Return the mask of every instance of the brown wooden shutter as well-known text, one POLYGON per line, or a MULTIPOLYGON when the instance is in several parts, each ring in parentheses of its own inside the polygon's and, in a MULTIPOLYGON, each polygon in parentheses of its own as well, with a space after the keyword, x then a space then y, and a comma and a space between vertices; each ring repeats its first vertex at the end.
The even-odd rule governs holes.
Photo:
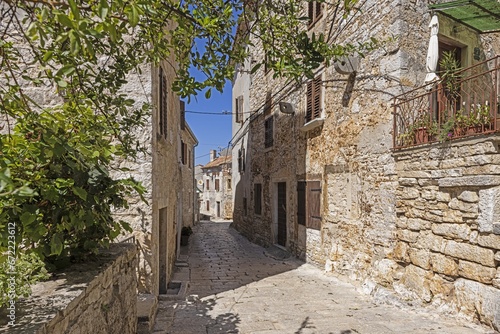
POLYGON ((322 87, 321 83, 321 78, 319 75, 318 77, 314 79, 314 95, 313 104, 314 102, 313 108, 314 112, 313 113, 313 118, 319 118, 321 115, 321 87, 322 87))
POLYGON ((307 227, 312 229, 321 230, 321 219, 322 221, 320 208, 321 200, 321 181, 311 181, 307 183, 307 195, 306 199, 307 203, 307 227))
POLYGON ((265 126, 265 148, 268 148, 273 146, 274 142, 274 137, 273 132, 274 124, 273 126, 274 117, 272 116, 267 119, 266 119, 264 124, 265 126))
POLYGON ((262 185, 257 183, 255 184, 254 185, 254 213, 258 215, 261 215, 262 211, 262 185))
POLYGON ((219 191, 220 189, 219 179, 216 179, 215 182, 215 191, 219 191))
POLYGON ((312 120, 313 112, 313 82, 311 81, 307 83, 307 95, 306 118, 306 122, 308 122, 312 120))
POLYGON ((237 123, 241 122, 240 113, 240 97, 237 97, 235 100, 236 121, 237 123))
POLYGON ((298 224, 302 225, 306 225, 306 182, 304 181, 299 181, 297 184, 297 220, 298 224))

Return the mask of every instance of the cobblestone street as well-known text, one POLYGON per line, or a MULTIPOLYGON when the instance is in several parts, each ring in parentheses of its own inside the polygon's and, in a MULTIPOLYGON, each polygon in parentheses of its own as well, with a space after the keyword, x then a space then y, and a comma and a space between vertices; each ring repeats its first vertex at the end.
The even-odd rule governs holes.
POLYGON ((160 300, 154 333, 190 334, 209 333, 257 333, 261 334, 282 333, 354 334, 397 333, 496 333, 473 324, 466 324, 437 314, 431 310, 396 306, 375 303, 371 297, 358 291, 355 286, 339 278, 326 274, 320 269, 291 258, 280 260, 265 253, 265 249, 251 243, 229 226, 230 222, 201 222, 196 226, 189 242, 187 257, 189 268, 183 268, 188 273, 190 281, 185 300, 160 300))

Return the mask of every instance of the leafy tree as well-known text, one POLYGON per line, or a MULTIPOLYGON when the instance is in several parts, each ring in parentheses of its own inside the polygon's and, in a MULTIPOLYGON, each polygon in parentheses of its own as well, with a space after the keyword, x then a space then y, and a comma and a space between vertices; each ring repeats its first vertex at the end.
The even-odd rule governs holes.
MULTIPOLYGON (((127 205, 126 198, 132 192, 142 192, 141 186, 131 179, 113 179, 109 175, 113 160, 118 157, 133 159, 139 150, 132 129, 143 125, 151 109, 149 105, 138 106, 121 91, 131 72, 140 72, 141 65, 149 63, 156 64, 165 59, 175 59, 176 77, 171 87, 182 97, 192 96, 203 90, 208 98, 212 88, 222 91, 225 81, 233 77, 235 63, 241 63, 248 55, 246 45, 259 40, 269 57, 254 66, 254 71, 265 62, 275 75, 301 80, 303 76, 312 77, 313 70, 347 53, 360 52, 372 46, 374 41, 355 45, 340 45, 331 34, 306 34, 307 20, 302 2, 293 0, 70 0, 5 0, 0 3, 0 119, 4 120, 0 140, 0 255, 7 249, 7 223, 16 223, 18 252, 33 254, 47 262, 55 263, 61 258, 84 256, 109 243, 127 224, 112 220, 111 209, 127 205), (206 76, 203 80, 196 80, 192 72, 193 68, 206 76), (54 96, 52 100, 44 102, 48 96, 54 96)), ((332 0, 328 5, 342 17, 347 17, 358 0, 332 0)))

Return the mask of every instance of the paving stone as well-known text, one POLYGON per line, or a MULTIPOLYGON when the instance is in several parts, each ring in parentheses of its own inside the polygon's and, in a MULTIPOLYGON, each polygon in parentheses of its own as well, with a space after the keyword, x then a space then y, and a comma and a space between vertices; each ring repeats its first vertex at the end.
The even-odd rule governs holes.
POLYGON ((462 323, 457 319, 449 318, 433 309, 376 304, 370 296, 363 294, 344 277, 335 277, 315 267, 292 258, 278 259, 264 249, 250 242, 228 226, 230 222, 202 222, 194 227, 187 259, 190 270, 190 283, 186 300, 171 302, 160 301, 154 333, 187 334, 209 333, 278 334, 297 333, 306 334, 338 333, 379 334, 394 333, 461 333, 494 333, 489 329, 473 323, 462 323))

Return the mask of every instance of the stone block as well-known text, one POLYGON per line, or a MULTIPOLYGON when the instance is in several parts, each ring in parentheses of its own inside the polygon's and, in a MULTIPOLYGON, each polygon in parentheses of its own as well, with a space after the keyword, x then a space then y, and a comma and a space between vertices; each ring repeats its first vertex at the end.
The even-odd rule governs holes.
POLYGON ((429 286, 433 296, 437 296, 444 300, 448 300, 452 298, 453 296, 453 291, 454 287, 453 283, 447 280, 446 280, 436 273, 432 278, 429 286))
POLYGON ((431 253, 430 257, 431 261, 432 271, 449 276, 458 276, 458 265, 456 261, 444 255, 437 253, 431 253))
POLYGON ((417 241, 414 246, 418 248, 431 250, 435 252, 441 252, 443 249, 444 243, 444 239, 443 237, 434 235, 431 231, 424 231, 419 234, 417 241))
POLYGON ((495 250, 500 250, 500 235, 491 234, 489 235, 479 235, 478 238, 478 244, 484 247, 491 248, 495 250))
POLYGON ((412 243, 416 242, 419 235, 419 233, 417 232, 412 231, 408 230, 398 230, 397 233, 397 238, 400 240, 412 243))
POLYGON ((398 241, 400 242, 397 242, 393 252, 393 256, 396 261, 405 262, 409 262, 410 260, 408 253, 408 251, 409 247, 407 243, 398 241))
POLYGON ((415 248, 410 248, 408 252, 411 262, 415 265, 424 269, 430 269, 431 265, 430 264, 430 254, 428 250, 415 248))
POLYGON ((394 277, 397 276, 397 272, 400 267, 395 261, 388 259, 383 259, 374 263, 374 278, 377 283, 383 286, 390 287, 394 281, 394 277))
POLYGON ((454 210, 446 210, 448 211, 444 212, 442 219, 443 222, 456 223, 462 223, 464 214, 462 212, 454 210))
POLYGON ((449 193, 443 192, 438 192, 436 195, 436 200, 440 202, 449 202, 451 199, 451 197, 449 193))
POLYGON ((405 186, 414 186, 418 184, 417 179, 415 178, 399 178, 398 181, 400 185, 405 186))
POLYGON ((479 191, 479 214, 478 218, 479 230, 481 232, 493 232, 493 224, 498 222, 500 219, 500 187, 493 187, 495 188, 484 189, 479 191))
POLYGON ((476 203, 479 201, 479 197, 477 193, 473 191, 463 191, 458 197, 458 199, 465 202, 476 203))
POLYGON ((408 219, 407 220, 407 228, 414 231, 418 231, 428 229, 431 227, 431 223, 425 220, 421 219, 414 218, 410 218, 408 219))
POLYGON ((432 273, 416 266, 412 265, 408 265, 405 269, 405 271, 401 279, 401 283, 407 288, 417 294, 417 296, 424 300, 424 301, 429 302, 432 300, 432 294, 430 290, 430 281, 434 275, 432 273))
POLYGON ((457 187, 480 186, 496 186, 500 185, 500 176, 492 175, 482 175, 480 176, 465 176, 449 177, 445 177, 439 180, 438 183, 440 187, 457 187))
POLYGON ((421 193, 421 197, 426 200, 432 201, 436 199, 436 191, 423 189, 421 193))
POLYGON ((461 310, 461 312, 469 316, 475 317, 480 316, 481 321, 494 328, 500 331, 500 289, 477 282, 465 279, 457 279, 455 282, 455 291, 457 307, 461 310))
POLYGON ((462 201, 457 198, 453 198, 449 203, 449 207, 454 210, 457 210, 463 212, 473 213, 477 213, 478 211, 478 205, 474 203, 470 203, 462 201))
POLYGON ((495 254, 495 258, 494 256, 495 261, 496 261, 500 262, 500 251, 497 251, 495 254))
POLYGON ((474 280, 482 283, 491 284, 492 281, 496 274, 496 268, 486 267, 476 263, 460 260, 458 270, 459 268, 459 276, 474 280))
POLYGON ((458 224, 441 223, 437 224, 432 224, 432 232, 435 234, 444 236, 449 238, 456 239, 469 240, 470 232, 471 232, 469 226, 465 224, 458 224))
POLYGON ((434 179, 422 178, 420 179, 418 179, 418 185, 422 186, 423 187, 432 186, 436 186, 438 185, 438 181, 434 179))
POLYGON ((408 200, 409 199, 415 199, 419 197, 420 195, 418 189, 414 188, 403 188, 403 189, 401 193, 401 198, 404 199, 408 200))
POLYGON ((461 259, 482 264, 486 266, 495 267, 494 253, 491 249, 487 249, 480 247, 476 245, 472 245, 467 243, 462 243, 456 242, 452 240, 447 240, 444 245, 443 253, 447 255, 455 257, 461 259))

